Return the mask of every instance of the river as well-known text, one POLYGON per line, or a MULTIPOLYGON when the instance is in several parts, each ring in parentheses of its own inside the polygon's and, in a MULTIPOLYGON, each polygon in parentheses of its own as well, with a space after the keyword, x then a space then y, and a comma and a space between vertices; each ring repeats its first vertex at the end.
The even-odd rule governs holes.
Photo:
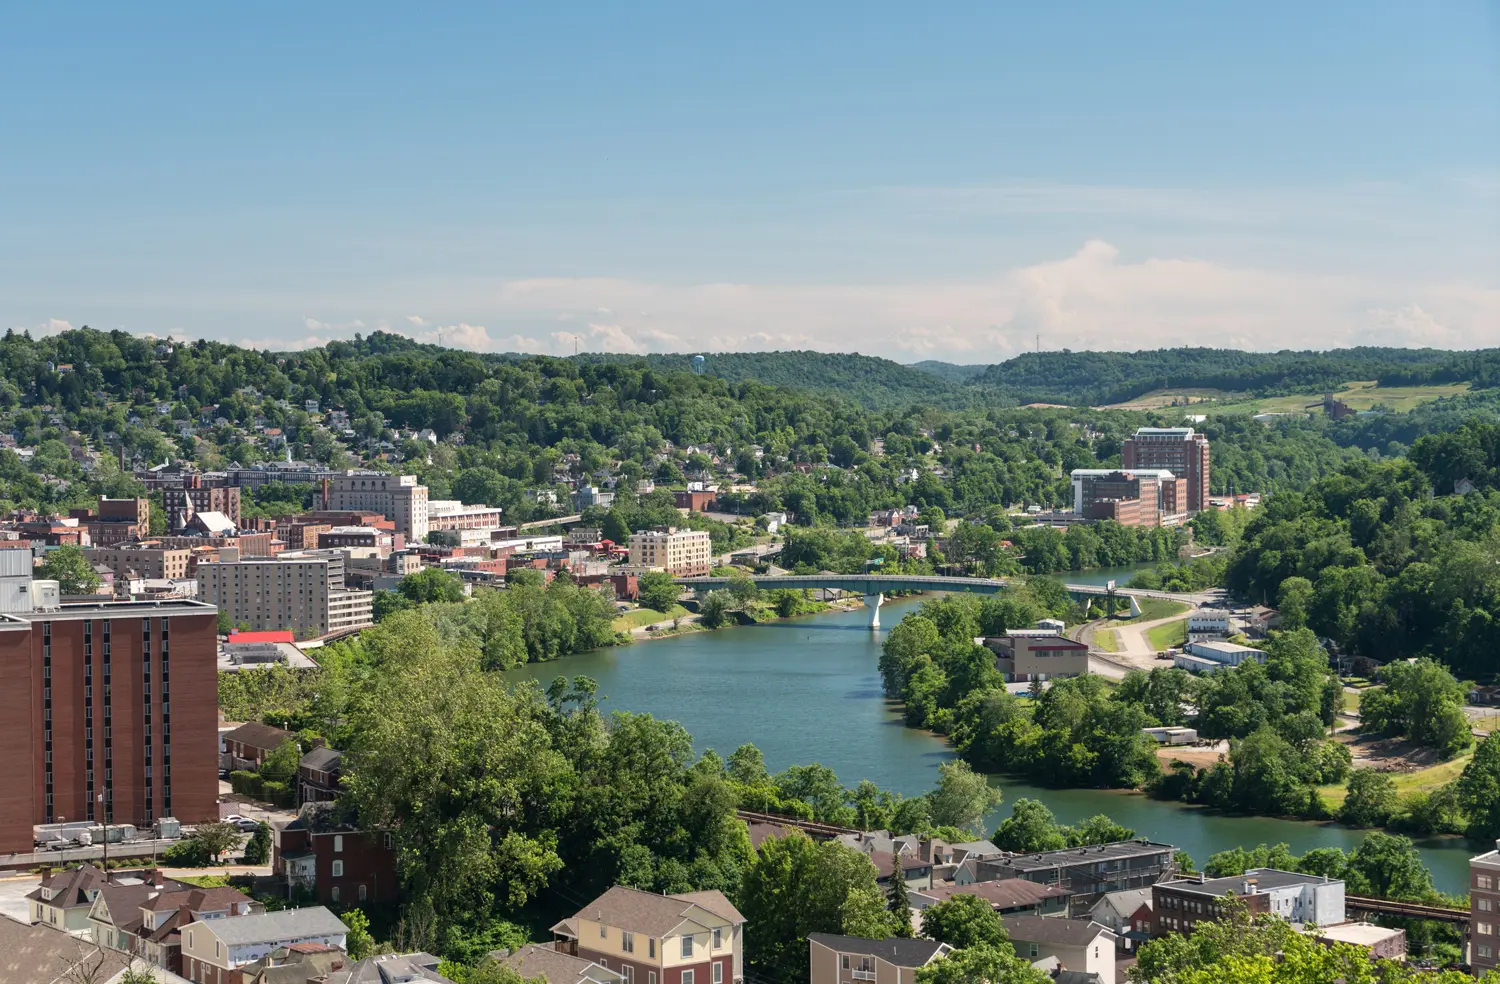
MULTIPOLYGON (((758 746, 772 772, 794 764, 820 762, 832 768, 847 786, 866 779, 906 795, 922 794, 934 785, 938 764, 955 756, 943 738, 905 727, 899 714, 883 699, 877 668, 881 637, 867 628, 867 613, 857 610, 655 640, 508 670, 508 679, 547 682, 560 675, 587 675, 598 682, 604 709, 643 712, 679 721, 693 734, 698 750, 713 748, 724 756, 746 741, 758 746)), ((1006 802, 985 824, 992 831, 1017 798, 1041 799, 1066 824, 1103 812, 1147 837, 1183 848, 1201 865, 1212 853, 1239 845, 1286 842, 1298 855, 1314 847, 1357 848, 1364 833, 1332 825, 1253 817, 1236 817, 1151 799, 1137 793, 1043 789, 1006 777, 996 777, 1006 802)), ((1471 845, 1459 839, 1432 838, 1418 843, 1440 891, 1466 894, 1471 845)), ((898 600, 884 605, 880 617, 888 630, 919 600, 898 600)), ((1090 580, 1109 575, 1096 571, 1088 574, 1090 580)))

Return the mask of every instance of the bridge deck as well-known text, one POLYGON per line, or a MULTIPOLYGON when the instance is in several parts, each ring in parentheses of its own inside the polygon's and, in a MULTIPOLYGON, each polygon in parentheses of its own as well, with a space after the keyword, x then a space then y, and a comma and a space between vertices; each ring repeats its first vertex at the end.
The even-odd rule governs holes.
MULTIPOLYGON (((813 575, 750 575, 750 579, 759 587, 769 589, 825 588, 866 595, 903 591, 961 591, 986 594, 998 593, 1012 586, 1012 578, 976 578, 920 575, 832 574, 813 575)), ((677 578, 676 583, 685 587, 706 591, 730 586, 735 579, 709 576, 677 578)), ((1115 595, 1181 600, 1192 603, 1198 600, 1198 596, 1139 589, 1115 588, 1115 595)), ((1106 596, 1110 589, 1101 585, 1064 583, 1065 590, 1074 595, 1106 596)))

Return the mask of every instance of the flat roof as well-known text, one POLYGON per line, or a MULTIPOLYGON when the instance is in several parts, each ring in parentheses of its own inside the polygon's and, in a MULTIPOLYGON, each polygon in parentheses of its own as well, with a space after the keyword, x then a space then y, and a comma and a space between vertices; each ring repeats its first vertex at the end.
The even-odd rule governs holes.
POLYGON ((183 599, 168 599, 157 601, 145 600, 139 601, 65 603, 55 609, 5 613, 4 618, 22 622, 51 621, 86 618, 141 615, 215 614, 218 610, 215 605, 183 599))
POLYGON ((1343 882, 1322 876, 1267 868, 1263 869, 1252 869, 1239 876, 1230 876, 1202 881, 1192 880, 1181 880, 1159 883, 1160 887, 1181 893, 1200 895, 1218 898, 1227 894, 1240 895, 1258 894, 1268 890, 1318 884, 1334 884, 1343 882))
POLYGON ((1316 937, 1363 946, 1371 946, 1397 935, 1402 934, 1403 930, 1361 922, 1337 924, 1318 928, 1315 932, 1316 937))
POLYGON ((1129 840, 1077 848, 1069 848, 1032 854, 981 860, 977 863, 1007 866, 1020 870, 1041 870, 1054 867, 1116 859, 1123 859, 1148 854, 1176 851, 1175 846, 1146 840, 1129 840))
POLYGON ((1070 477, 1102 477, 1117 474, 1132 476, 1153 476, 1159 478, 1175 478, 1174 473, 1167 469, 1133 468, 1118 467, 1120 468, 1086 469, 1075 469, 1070 472, 1070 477))

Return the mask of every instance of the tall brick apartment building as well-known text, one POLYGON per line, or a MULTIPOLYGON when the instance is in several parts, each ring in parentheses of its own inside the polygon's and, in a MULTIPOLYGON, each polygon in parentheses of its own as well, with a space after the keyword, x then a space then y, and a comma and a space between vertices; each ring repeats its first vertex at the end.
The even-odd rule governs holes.
POLYGON ((32 850, 33 824, 86 821, 128 823, 147 828, 157 818, 172 816, 188 824, 217 818, 217 749, 216 608, 195 601, 72 603, 0 614, 0 854, 32 850))
POLYGON ((1207 509, 1209 505, 1210 446, 1206 436, 1189 427, 1171 428, 1141 427, 1122 445, 1122 461, 1124 470, 1143 469, 1166 470, 1186 482, 1186 498, 1184 511, 1190 514, 1207 509))

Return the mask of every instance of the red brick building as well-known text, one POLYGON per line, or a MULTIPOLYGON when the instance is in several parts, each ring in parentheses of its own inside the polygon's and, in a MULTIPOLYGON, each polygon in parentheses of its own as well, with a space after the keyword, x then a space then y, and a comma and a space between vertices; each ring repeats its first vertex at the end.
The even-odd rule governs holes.
POLYGON ((0 615, 0 848, 0 854, 32 850, 32 824, 89 820, 149 827, 158 818, 171 816, 189 824, 217 818, 217 759, 213 738, 217 729, 216 609, 196 602, 107 602, 63 605, 55 609, 0 615))
POLYGON ((399 883, 393 834, 381 831, 362 831, 346 821, 341 807, 335 802, 304 804, 297 819, 282 827, 273 827, 272 872, 283 880, 289 891, 308 890, 324 905, 356 905, 366 903, 394 903, 399 901, 399 883))
POLYGON ((1186 481, 1185 513, 1194 513, 1209 508, 1210 446, 1206 436, 1189 427, 1165 428, 1142 427, 1122 445, 1122 461, 1124 469, 1146 469, 1165 470, 1186 481))
POLYGON ((691 512, 703 512, 716 502, 716 492, 710 491, 688 490, 674 490, 675 507, 679 509, 685 509, 691 512))

